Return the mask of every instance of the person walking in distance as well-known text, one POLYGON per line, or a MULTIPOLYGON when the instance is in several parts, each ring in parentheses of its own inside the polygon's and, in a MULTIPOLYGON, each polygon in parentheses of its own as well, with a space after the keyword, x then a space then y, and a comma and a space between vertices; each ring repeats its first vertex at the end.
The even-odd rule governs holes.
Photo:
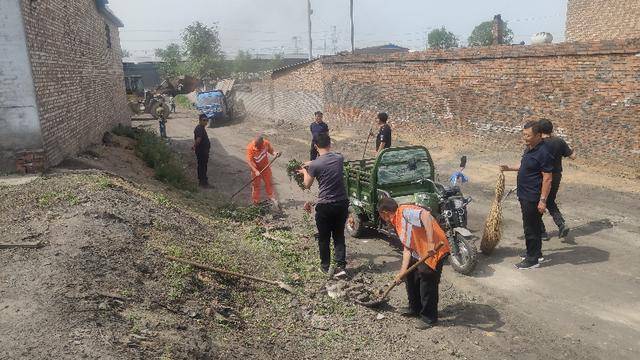
POLYGON ((266 193, 275 206, 278 206, 278 202, 275 196, 272 183, 272 172, 269 166, 269 155, 279 156, 279 152, 275 152, 270 142, 261 134, 258 134, 248 145, 246 151, 246 161, 252 172, 252 177, 256 177, 251 184, 252 190, 252 202, 257 205, 260 201, 261 183, 264 181, 266 193))
POLYGON ((544 260, 541 248, 542 215, 545 211, 548 197, 551 189, 553 162, 553 157, 548 151, 542 140, 540 125, 537 121, 529 121, 524 125, 523 138, 526 148, 522 156, 520 165, 516 166, 500 165, 500 171, 517 171, 517 194, 521 208, 526 246, 526 252, 521 262, 515 265, 517 269, 530 269, 539 267, 539 263, 544 260))
POLYGON ((309 190, 317 178, 319 186, 319 193, 317 201, 315 219, 318 232, 317 236, 320 256, 321 270, 326 273, 330 273, 330 241, 333 237, 334 253, 334 259, 337 267, 333 273, 335 277, 342 277, 347 276, 346 267, 345 225, 347 220, 349 203, 343 180, 343 167, 344 159, 342 155, 331 151, 331 140, 327 131, 317 135, 315 146, 318 152, 318 157, 299 171, 304 177, 304 186, 309 190))
MULTIPOLYGON (((575 160, 576 158, 575 152, 571 149, 564 139, 553 135, 553 123, 547 119, 540 119, 539 122, 543 140, 548 152, 554 157, 552 175, 552 180, 550 192, 547 201, 547 208, 554 222, 557 226, 559 230, 559 238, 565 238, 568 234, 570 229, 566 225, 565 221, 556 201, 559 188, 561 182, 563 169, 562 164, 562 158, 565 157, 575 160)), ((550 240, 543 221, 542 224, 542 240, 550 240)))
POLYGON ((437 324, 438 316, 439 285, 444 261, 450 251, 448 239, 437 221, 428 210, 414 205, 403 205, 399 206, 395 200, 385 197, 379 201, 377 209, 381 219, 393 226, 403 245, 403 257, 400 271, 396 277, 395 282, 400 283, 404 279, 400 276, 411 266, 420 260, 429 257, 425 262, 419 265, 413 272, 406 275, 405 283, 408 297, 409 307, 402 311, 402 316, 414 316, 420 318, 414 327, 418 329, 426 329, 437 324), (443 245, 435 250, 439 244, 443 245))
POLYGON ((174 96, 170 96, 169 101, 170 108, 170 112, 175 113, 176 113, 176 107, 175 98, 174 96))
POLYGON ((314 122, 310 124, 310 129, 312 136, 311 146, 310 153, 310 159, 311 161, 315 160, 318 156, 318 152, 316 148, 316 140, 318 135, 322 133, 328 133, 329 129, 328 125, 323 121, 323 113, 317 110, 314 114, 315 118, 314 122))
POLYGON ((166 129, 166 116, 163 104, 164 103, 160 102, 159 105, 156 110, 156 116, 158 117, 159 125, 159 130, 161 138, 167 138, 166 129))
POLYGON ((391 142, 392 132, 391 127, 387 124, 388 118, 388 113, 382 112, 377 115, 379 130, 376 139, 376 150, 378 153, 387 148, 391 148, 391 142))
POLYGON ((208 170, 208 164, 210 149, 210 142, 206 130, 206 126, 208 123, 208 117, 204 114, 199 115, 199 123, 194 130, 194 144, 192 149, 195 153, 197 161, 197 174, 200 187, 209 187, 207 172, 208 170))

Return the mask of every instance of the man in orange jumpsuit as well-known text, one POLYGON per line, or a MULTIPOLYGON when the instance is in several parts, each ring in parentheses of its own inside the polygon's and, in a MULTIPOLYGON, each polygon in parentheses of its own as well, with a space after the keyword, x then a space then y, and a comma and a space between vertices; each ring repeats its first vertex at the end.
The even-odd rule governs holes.
POLYGON ((252 200, 254 204, 258 204, 260 201, 260 194, 261 182, 264 181, 267 195, 276 206, 277 204, 272 184, 272 175, 271 168, 266 168, 269 164, 269 154, 276 156, 279 156, 279 152, 275 152, 270 142, 263 138, 265 137, 261 134, 248 144, 246 154, 246 161, 252 171, 252 177, 257 177, 252 183, 252 200))
POLYGON ((426 329, 438 324, 438 314, 439 286, 444 260, 449 254, 450 249, 448 239, 435 218, 426 209, 412 205, 399 205, 392 198, 383 198, 379 201, 377 209, 381 219, 393 226, 403 245, 403 257, 401 269, 394 282, 399 283, 403 281, 402 273, 418 261, 426 257, 432 256, 421 264, 411 273, 407 275, 405 281, 408 297, 409 307, 403 311, 403 316, 415 316, 420 318, 414 326, 418 329, 426 329), (436 248, 439 244, 443 244, 437 251, 436 248))

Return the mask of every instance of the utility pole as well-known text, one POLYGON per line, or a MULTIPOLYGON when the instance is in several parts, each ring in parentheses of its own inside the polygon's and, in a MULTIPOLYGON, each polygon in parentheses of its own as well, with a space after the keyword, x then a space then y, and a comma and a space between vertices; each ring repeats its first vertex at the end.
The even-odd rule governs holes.
POLYGON ((350 12, 351 32, 351 45, 352 53, 356 52, 355 51, 354 38, 354 9, 353 0, 350 0, 350 12))
POLYGON ((337 54, 337 45, 338 41, 337 28, 336 26, 332 26, 331 45, 332 43, 332 52, 334 55, 337 54))
POLYGON ((309 60, 313 59, 312 42, 312 28, 311 17, 313 10, 312 12, 311 5, 311 0, 307 0, 308 10, 308 31, 309 51, 309 60))

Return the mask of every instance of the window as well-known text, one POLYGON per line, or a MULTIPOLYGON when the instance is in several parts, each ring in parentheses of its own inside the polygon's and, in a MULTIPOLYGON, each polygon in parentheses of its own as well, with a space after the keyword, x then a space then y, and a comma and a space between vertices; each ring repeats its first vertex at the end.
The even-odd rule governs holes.
POLYGON ((107 46, 107 48, 112 48, 111 35, 110 29, 109 25, 105 23, 105 31, 107 46))

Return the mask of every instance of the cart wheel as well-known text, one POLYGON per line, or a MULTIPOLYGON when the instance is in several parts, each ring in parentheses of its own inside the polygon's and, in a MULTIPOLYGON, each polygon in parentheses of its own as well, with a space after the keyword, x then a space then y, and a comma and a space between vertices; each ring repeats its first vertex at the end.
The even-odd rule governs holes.
POLYGON ((459 250, 457 254, 451 253, 450 258, 450 262, 455 271, 464 275, 470 275, 474 270, 478 260, 477 250, 472 240, 466 238, 461 235, 456 233, 455 238, 459 250))
POLYGON ((348 234, 352 237, 357 238, 361 237, 364 233, 364 219, 362 215, 358 214, 349 206, 349 214, 347 220, 346 227, 348 234))

